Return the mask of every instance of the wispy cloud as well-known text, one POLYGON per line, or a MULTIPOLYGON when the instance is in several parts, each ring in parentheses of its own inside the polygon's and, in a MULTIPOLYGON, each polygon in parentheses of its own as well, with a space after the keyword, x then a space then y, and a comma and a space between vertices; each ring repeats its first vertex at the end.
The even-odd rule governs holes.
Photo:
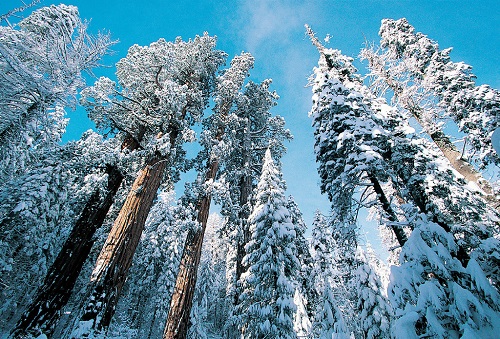
POLYGON ((280 43, 285 43, 289 41, 294 31, 303 29, 304 22, 305 18, 309 16, 313 10, 313 2, 302 2, 286 0, 277 0, 273 1, 263 0, 257 0, 253 1, 245 1, 240 8, 239 18, 239 22, 242 26, 240 32, 247 48, 251 51, 255 52, 266 45, 271 41, 276 41, 280 43))

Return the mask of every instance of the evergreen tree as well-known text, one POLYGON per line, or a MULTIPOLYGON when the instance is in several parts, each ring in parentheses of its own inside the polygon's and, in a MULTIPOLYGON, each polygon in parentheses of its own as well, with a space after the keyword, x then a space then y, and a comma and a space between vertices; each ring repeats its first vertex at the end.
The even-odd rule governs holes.
POLYGON ((399 224, 398 217, 382 188, 382 184, 388 180, 388 169, 384 158, 390 151, 389 134, 383 126, 383 121, 371 108, 368 100, 371 96, 368 89, 362 84, 361 78, 352 64, 353 59, 342 55, 341 51, 323 48, 310 28, 306 26, 307 31, 320 53, 319 65, 314 70, 314 77, 310 79, 313 90, 313 105, 309 114, 313 121, 315 140, 315 151, 321 183, 320 187, 323 193, 327 193, 328 197, 332 204, 332 215, 342 241, 349 254, 346 260, 353 262, 357 245, 355 225, 357 213, 362 204, 353 198, 357 195, 363 197, 364 193, 359 190, 374 189, 378 202, 383 211, 401 246, 406 242, 406 235, 399 224))
POLYGON ((172 298, 163 336, 165 338, 185 338, 188 330, 189 318, 196 284, 198 267, 201 255, 203 240, 208 218, 216 178, 219 168, 219 164, 223 163, 233 144, 230 133, 226 133, 226 125, 234 118, 231 109, 249 70, 253 65, 254 59, 250 54, 244 53, 232 60, 230 68, 221 76, 217 78, 216 85, 214 114, 205 120, 205 129, 202 135, 202 142, 203 148, 198 157, 204 160, 197 162, 200 173, 196 183, 192 187, 192 192, 189 192, 190 203, 196 206, 196 219, 198 226, 189 228, 184 248, 174 291, 172 298), (202 168, 204 163, 206 169, 202 168))
POLYGON ((343 317, 342 313, 336 305, 336 300, 329 285, 326 285, 321 298, 318 318, 315 325, 318 332, 319 332, 318 339, 349 339, 351 338, 343 317))
MULTIPOLYGON (((407 262, 397 276, 393 274, 394 294, 391 300, 396 311, 396 326, 393 335, 399 337, 422 335, 440 336, 455 330, 458 336, 483 329, 484 334, 496 326, 490 319, 498 311, 491 296, 495 291, 490 282, 486 283, 484 272, 470 256, 498 232, 493 211, 468 190, 463 179, 457 177, 449 162, 443 158, 429 142, 421 137, 409 126, 407 116, 385 104, 385 100, 375 96, 355 79, 347 66, 352 64, 337 51, 326 50, 313 39, 324 56, 326 66, 340 70, 339 74, 330 71, 327 75, 317 72, 316 83, 318 96, 314 103, 319 102, 313 116, 319 127, 327 126, 330 120, 336 121, 334 117, 324 118, 318 113, 340 108, 356 99, 356 104, 346 109, 347 113, 335 126, 347 122, 345 128, 337 133, 329 134, 330 128, 320 129, 317 133, 317 146, 323 140, 338 140, 336 149, 342 149, 347 140, 354 139, 365 151, 376 150, 375 156, 360 158, 355 147, 342 157, 333 158, 327 163, 323 157, 331 152, 329 147, 319 148, 320 172, 324 174, 325 189, 333 186, 337 180, 344 185, 353 183, 352 178, 342 181, 333 176, 335 168, 350 173, 360 167, 366 172, 382 207, 391 222, 403 221, 412 232, 413 242, 401 241, 404 237, 398 237, 402 246, 401 262, 407 262), (429 296, 438 296, 437 289, 429 294, 423 272, 427 266, 441 268, 437 275, 430 269, 432 279, 438 275, 437 283, 445 290, 438 299, 447 307, 437 306, 432 308, 436 302, 430 302, 429 296), (381 178, 390 183, 401 201, 398 206, 403 215, 398 215, 386 197, 381 199, 381 178), (472 305, 473 312, 449 319, 444 315, 460 313, 464 304, 472 305), (351 120, 349 115, 361 110, 371 120, 368 124, 358 116, 351 120), (370 168, 372 159, 377 159, 378 168, 385 169, 385 177, 370 168), (373 139, 363 128, 371 125, 370 131, 381 136, 373 139), (411 298, 419 311, 404 306, 411 298), (342 160, 356 157, 353 162, 344 167, 342 160), (415 239, 422 239, 427 245, 417 244, 415 239), (329 81, 334 82, 326 87, 318 86, 329 81), (460 273, 450 275, 449 270, 460 273), (335 80, 341 83, 335 86, 335 80), (469 270, 469 263, 474 268, 469 270), (398 277, 406 276, 407 280, 398 277)), ((334 206, 336 218, 345 215, 334 206)), ((334 198, 342 189, 336 189, 330 196, 334 198)), ((490 277, 491 281, 498 281, 496 277, 490 277)), ((346 212, 353 210, 347 205, 346 212)), ((335 240, 340 238, 334 233, 335 240)), ((336 232, 341 235, 346 232, 336 232)))
POLYGON ((194 134, 190 127, 202 114, 213 88, 215 73, 224 60, 225 54, 215 49, 215 38, 205 35, 186 42, 179 38, 173 44, 161 39, 147 47, 133 46, 129 49, 128 55, 117 64, 117 75, 119 79, 121 91, 111 79, 102 78, 84 92, 83 99, 89 109, 89 115, 96 123, 99 128, 109 128, 125 132, 136 140, 144 150, 145 164, 139 172, 119 213, 98 258, 91 277, 91 295, 79 323, 75 328, 74 335, 85 336, 108 327, 130 266, 146 220, 160 184, 164 181, 165 171, 170 175, 172 169, 178 167, 183 157, 182 142, 191 140, 194 134))
POLYGON ((401 254, 401 266, 392 268, 392 277, 389 289, 391 301, 395 309, 396 319, 393 325, 392 334, 393 338, 416 338, 424 336, 439 338, 482 337, 494 337, 499 330, 496 320, 499 315, 498 300, 499 294, 492 286, 475 260, 471 259, 465 268, 454 256, 458 249, 455 239, 440 226, 428 220, 423 216, 415 216, 414 221, 414 229, 401 254))
POLYGON ((59 144, 67 122, 64 118, 64 107, 74 106, 76 93, 86 84, 81 73, 97 66, 100 59, 105 54, 112 43, 108 35, 91 36, 87 31, 87 24, 80 19, 77 8, 73 6, 61 5, 53 6, 38 9, 15 25, 0 26, 2 38, 0 45, 0 106, 2 107, 0 115, 0 159, 3 165, 0 174, 1 182, 5 182, 22 173, 31 163, 39 161, 44 151, 59 144))
POLYGON ((353 284, 352 288, 355 292, 356 303, 354 307, 358 325, 357 330, 361 333, 360 337, 367 338, 388 338, 392 311, 387 300, 384 296, 381 283, 380 278, 374 268, 369 261, 363 249, 358 246, 357 254, 358 266, 354 274, 353 284))
POLYGON ((225 298, 226 284, 226 252, 228 247, 227 240, 219 237, 220 229, 223 225, 223 221, 220 216, 215 214, 211 214, 207 222, 207 227, 198 274, 198 281, 193 301, 193 307, 191 313, 191 325, 188 334, 188 338, 203 338, 209 333, 222 333, 231 302, 225 298))
MULTIPOLYGON (((1 250, 1 262, 11 263, 2 267, 11 271, 3 276, 9 288, 3 292, 6 299, 3 321, 16 320, 29 304, 29 313, 23 315, 18 329, 22 331, 41 325, 35 317, 46 317, 46 311, 51 308, 46 291, 42 288, 34 295, 46 274, 57 275, 52 267, 57 266, 57 250, 67 236, 74 219, 84 205, 92 186, 106 190, 106 179, 114 169, 103 170, 102 162, 96 165, 96 160, 105 154, 110 156, 112 152, 104 151, 111 143, 103 147, 99 144, 98 137, 88 135, 80 143, 60 144, 67 122, 64 110, 66 106, 74 106, 76 93, 84 86, 83 71, 89 71, 97 65, 112 43, 107 35, 91 36, 87 31, 87 23, 80 19, 77 8, 73 6, 60 5, 40 8, 18 23, 7 27, 1 26, 0 58, 1 80, 0 90, 1 120, 0 129, 1 193, 4 197, 0 222, 4 231, 1 238, 4 245, 8 243, 11 248, 4 252, 5 246, 1 250), (14 306, 9 299, 18 293, 23 296, 14 306), (22 242, 15 244, 20 234, 24 234, 22 242), (28 273, 35 268, 36 274, 28 273), (95 154, 87 151, 94 148, 95 154), (35 261, 38 265, 31 267, 35 261)), ((15 10, 3 17, 13 14, 15 10)))
POLYGON ((336 251, 334 242, 328 222, 318 209, 316 210, 312 224, 311 237, 311 247, 313 258, 313 267, 310 274, 310 281, 308 285, 309 289, 313 291, 307 294, 315 296, 315 298, 310 300, 311 306, 314 310, 315 314, 319 306, 319 297, 323 295, 325 287, 330 284, 330 278, 336 275, 335 258, 336 260, 336 251))
MULTIPOLYGON (((244 248, 250 239, 250 234, 248 222, 252 200, 252 191, 256 186, 261 173, 263 156, 266 149, 271 145, 276 159, 280 158, 285 150, 283 142, 292 138, 290 132, 284 128, 284 119, 279 116, 271 116, 270 109, 275 106, 278 95, 270 90, 271 80, 265 80, 259 84, 250 81, 236 99, 235 104, 234 118, 229 120, 226 127, 227 133, 232 138, 230 153, 221 165, 221 178, 228 188, 227 194, 220 194, 221 214, 227 217, 225 227, 221 230, 230 240, 235 248, 234 256, 229 264, 234 266, 228 277, 228 298, 232 298, 234 306, 230 309, 233 313, 237 311, 238 296, 241 292, 241 275, 246 269, 242 262, 245 252, 244 248)), ((228 317, 227 326, 227 336, 237 336, 237 313, 228 317)))
POLYGON ((261 178, 256 190, 256 203, 249 218, 252 235, 250 242, 246 246, 246 255, 243 262, 249 267, 243 276, 243 285, 244 289, 240 299, 245 310, 242 328, 243 337, 248 338, 294 338, 293 317, 296 307, 293 301, 296 283, 296 278, 300 265, 296 256, 295 240, 296 234, 296 226, 292 223, 290 213, 286 207, 286 200, 283 190, 284 184, 268 150, 265 157, 261 178))
POLYGON ((483 195, 492 207, 498 209, 499 203, 491 185, 473 165, 475 162, 481 169, 490 164, 498 164, 500 159, 492 147, 491 136, 499 124, 499 92, 486 85, 475 86, 471 66, 461 63, 455 63, 450 60, 450 49, 440 50, 438 44, 423 34, 418 32, 404 18, 398 20, 384 19, 380 28, 381 46, 380 50, 364 49, 360 55, 369 61, 371 71, 374 77, 374 86, 382 91, 389 88, 393 93, 395 102, 415 118, 456 170, 468 181, 480 187, 483 195), (462 152, 457 149, 450 138, 443 130, 443 122, 455 121, 459 129, 467 135, 466 144, 462 152))

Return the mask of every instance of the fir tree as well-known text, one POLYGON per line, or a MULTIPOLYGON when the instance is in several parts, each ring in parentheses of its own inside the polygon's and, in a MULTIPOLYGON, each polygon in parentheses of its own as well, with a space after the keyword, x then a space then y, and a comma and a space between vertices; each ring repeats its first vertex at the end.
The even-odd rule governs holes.
POLYGON ((252 235, 250 242, 246 246, 246 255, 243 262, 249 267, 243 276, 243 293, 241 297, 242 306, 245 310, 242 329, 243 337, 248 338, 294 338, 293 317, 296 307, 293 301, 296 284, 295 280, 300 266, 296 254, 295 241, 296 231, 289 212, 286 207, 286 199, 283 192, 284 184, 268 150, 265 157, 261 178, 256 190, 256 203, 249 218, 252 235))

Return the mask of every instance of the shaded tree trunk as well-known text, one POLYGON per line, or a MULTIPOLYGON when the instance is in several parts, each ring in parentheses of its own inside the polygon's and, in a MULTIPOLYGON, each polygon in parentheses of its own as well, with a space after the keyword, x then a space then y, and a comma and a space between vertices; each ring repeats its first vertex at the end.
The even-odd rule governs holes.
MULTIPOLYGON (((107 194, 102 198, 99 189, 93 192, 54 262, 49 269, 43 284, 38 290, 33 302, 29 306, 16 325, 13 331, 15 335, 26 334, 38 328, 50 335, 60 315, 60 311, 67 303, 77 279, 94 243, 95 232, 101 227, 109 210, 113 203, 116 194, 123 180, 122 174, 116 167, 107 165, 106 170, 108 177, 107 194)), ((122 143, 122 149, 135 150, 140 146, 134 138, 128 137, 122 143)))
MULTIPOLYGON (((195 229, 190 229, 187 236, 171 301, 163 338, 173 339, 174 338, 186 338, 187 333, 189 326, 190 315, 197 277, 197 272, 200 260, 203 240, 209 214, 211 201, 211 194, 206 194, 202 198, 197 207, 198 210, 197 219, 199 227, 195 229)), ((210 164, 204 182, 208 182, 215 179, 218 169, 218 160, 213 160, 210 164)))
POLYGON ((59 315, 60 310, 68 301, 76 281, 94 242, 94 235, 97 229, 101 227, 123 178, 117 168, 109 166, 108 192, 102 200, 98 189, 92 194, 76 224, 48 272, 43 284, 39 289, 35 298, 16 325, 15 333, 26 333, 33 329, 38 328, 49 334, 59 315))
POLYGON ((399 221, 395 212, 392 208, 386 195, 382 188, 378 179, 372 174, 368 173, 369 178, 374 190, 381 205, 385 213, 387 218, 390 222, 390 227, 393 231, 400 246, 402 247, 407 241, 407 237, 403 229, 400 225, 397 225, 398 221, 399 221))

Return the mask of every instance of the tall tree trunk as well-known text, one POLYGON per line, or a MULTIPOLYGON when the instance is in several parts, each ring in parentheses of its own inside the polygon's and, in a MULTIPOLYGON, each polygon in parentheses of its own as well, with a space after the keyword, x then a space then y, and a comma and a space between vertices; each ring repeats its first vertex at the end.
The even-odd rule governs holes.
MULTIPOLYGON (((121 172, 114 166, 107 165, 105 170, 108 175, 107 191, 105 196, 101 198, 101 193, 98 189, 92 193, 76 223, 55 260, 49 269, 43 284, 38 290, 33 301, 17 323, 12 332, 16 335, 26 334, 39 328, 47 334, 51 333, 60 315, 60 311, 67 303, 77 279, 94 243, 95 232, 101 227, 109 210, 113 203, 116 194, 123 180, 121 172)), ((140 144, 130 136, 123 141, 121 149, 134 150, 138 148, 140 144)))
POLYGON ((133 256, 139 241, 149 212, 163 177, 167 162, 163 157, 154 156, 138 174, 102 249, 99 255, 91 277, 92 295, 84 314, 81 318, 82 321, 93 321, 92 327, 98 330, 109 326, 120 293, 131 265, 133 256))
MULTIPOLYGON (((190 314, 197 277, 197 272, 200 260, 203 240, 209 214, 211 199, 211 194, 207 194, 201 198, 198 208, 197 220, 200 226, 196 229, 190 229, 187 236, 173 293, 163 337, 165 339, 182 339, 186 338, 187 333, 189 326, 190 314)), ((208 182, 215 179, 218 169, 218 160, 213 160, 210 164, 204 182, 208 182)))
POLYGON ((49 334, 60 315, 60 310, 68 301, 77 279, 94 243, 94 234, 102 225, 122 181, 123 177, 115 166, 107 166, 108 184, 106 197, 102 198, 99 190, 94 191, 85 205, 84 209, 54 262, 49 269, 43 284, 38 290, 35 298, 16 325, 13 331, 16 335, 29 332, 38 328, 49 334))

